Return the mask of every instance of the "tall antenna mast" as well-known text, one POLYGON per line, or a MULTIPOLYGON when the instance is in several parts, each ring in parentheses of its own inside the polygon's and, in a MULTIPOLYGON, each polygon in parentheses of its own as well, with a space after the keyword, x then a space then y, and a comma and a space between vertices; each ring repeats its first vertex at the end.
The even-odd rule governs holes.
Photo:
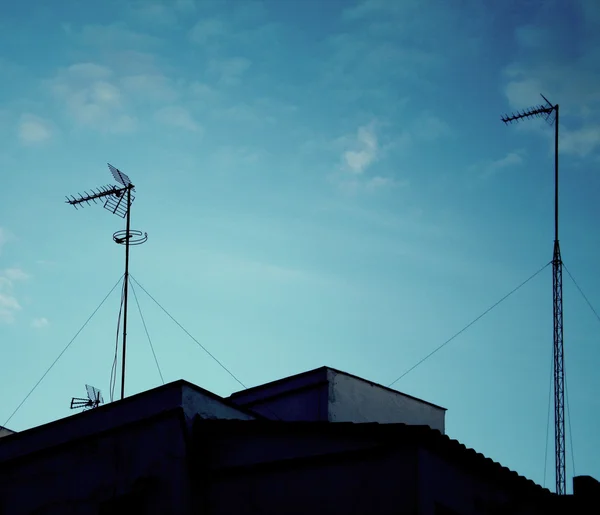
POLYGON ((131 245, 138 245, 144 243, 147 239, 147 233, 143 234, 139 231, 130 231, 130 222, 131 206, 134 199, 133 191, 135 187, 127 175, 108 163, 108 167, 116 181, 120 183, 122 187, 110 185, 97 188, 90 193, 84 191, 85 195, 67 197, 67 203, 75 207, 89 205, 90 201, 105 200, 104 208, 121 217, 126 219, 126 230, 113 233, 113 239, 116 243, 125 245, 124 300, 122 367, 121 390, 121 400, 125 395, 126 354, 127 320, 129 268, 129 250, 131 245))
POLYGON ((553 257, 552 261, 553 269, 553 297, 554 371, 555 438, 555 467, 556 493, 560 495, 566 494, 565 424, 564 407, 564 357, 563 334, 563 300, 562 277, 562 263, 558 232, 559 224, 558 154, 559 134, 559 104, 553 105, 542 95, 545 104, 533 107, 509 116, 502 116, 502 121, 507 124, 527 118, 540 117, 544 118, 550 125, 554 124, 555 132, 555 153, 554 160, 555 164, 554 177, 555 181, 554 196, 555 204, 554 223, 555 227, 553 257))

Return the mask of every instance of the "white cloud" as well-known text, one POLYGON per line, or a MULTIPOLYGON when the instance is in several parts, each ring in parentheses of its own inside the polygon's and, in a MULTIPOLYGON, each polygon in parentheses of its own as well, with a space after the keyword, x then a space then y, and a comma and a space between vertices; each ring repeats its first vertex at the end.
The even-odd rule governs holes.
POLYGON ((190 31, 189 36, 190 41, 197 44, 202 45, 212 42, 216 39, 229 33, 228 27, 221 21, 217 19, 204 19, 199 21, 198 21, 190 31))
MULTIPOLYGON (((540 92, 560 105, 561 123, 561 151, 583 158, 598 151, 600 147, 600 74, 600 9, 596 0, 574 0, 566 9, 565 16, 577 16, 581 23, 569 44, 564 44, 563 17, 550 16, 551 10, 539 10, 536 14, 537 18, 527 25, 515 28, 514 36, 518 46, 514 60, 505 69, 505 94, 511 109, 521 109, 543 103, 540 92)), ((541 134, 543 123, 533 121, 527 124, 541 134)), ((543 133, 551 137, 551 132, 544 126, 543 133)))
POLYGON ((442 137, 452 135, 452 132, 449 125, 438 117, 428 112, 424 112, 416 119, 413 125, 412 131, 415 137, 423 141, 430 142, 434 141, 442 137))
POLYGON ((373 124, 359 127, 356 138, 352 145, 354 148, 347 150, 343 153, 342 158, 345 168, 353 174, 361 174, 365 172, 378 157, 378 143, 373 124))
POLYGON ((14 283, 28 279, 29 275, 19 268, 11 268, 0 271, 0 323, 13 323, 15 319, 17 312, 22 309, 17 299, 14 294, 14 283))
POLYGON ((17 130, 20 142, 26 145, 40 144, 51 139, 53 134, 53 130, 51 124, 47 121, 41 118, 31 114, 23 114, 20 119, 17 130))
POLYGON ((240 57, 236 57, 232 58, 219 60, 214 59, 208 62, 208 73, 217 77, 217 81, 222 85, 229 86, 236 85, 240 83, 242 77, 252 64, 250 60, 240 57))
POLYGON ((112 70, 108 67, 89 62, 84 62, 72 65, 67 68, 66 73, 73 78, 82 79, 86 81, 93 80, 109 79, 113 74, 112 70))
POLYGON ((177 17, 170 3, 164 4, 159 1, 144 0, 131 8, 133 15, 137 21, 158 25, 174 26, 177 22, 177 17))
POLYGON ((26 280, 31 277, 22 270, 23 269, 17 268, 10 268, 4 270, 3 274, 8 280, 12 282, 17 281, 21 281, 26 280))
MULTIPOLYGON (((130 29, 122 23, 114 23, 107 25, 84 25, 80 32, 74 34, 78 41, 82 44, 101 48, 105 50, 108 48, 117 49, 121 51, 125 49, 138 49, 148 47, 156 47, 160 45, 160 40, 154 36, 134 31, 130 29)), ((67 27, 67 33, 74 33, 71 29, 67 27)))
POLYGON ((588 125, 576 130, 563 130, 560 142, 560 151, 575 155, 581 158, 585 157, 600 147, 600 124, 588 125))
POLYGON ((408 185, 407 181, 400 183, 396 181, 391 177, 375 176, 367 181, 366 188, 369 190, 376 190, 382 188, 388 188, 393 186, 404 185, 408 185))
POLYGON ((403 187, 409 184, 407 180, 399 180, 391 175, 380 172, 373 176, 368 173, 375 163, 381 160, 391 148, 398 146, 398 142, 392 141, 381 145, 376 129, 376 124, 373 122, 367 125, 360 126, 355 135, 341 137, 333 144, 337 147, 341 145, 343 149, 341 156, 341 167, 335 172, 329 176, 329 180, 345 194, 353 195, 361 193, 371 193, 397 187, 403 187))
POLYGON ((106 132, 132 132, 136 127, 136 119, 127 112, 121 89, 114 82, 112 70, 105 66, 87 62, 73 65, 65 69, 60 70, 55 78, 47 82, 51 91, 57 99, 64 103, 67 111, 75 122, 81 125, 106 132))
MULTIPOLYGON (((512 80, 506 85, 505 92, 508 101, 511 108, 518 109, 523 109, 539 103, 543 100, 540 96, 540 92, 544 91, 540 79, 528 78, 517 78, 516 80, 512 80)), ((521 77, 517 73, 516 77, 521 77)))
POLYGON ((471 170, 479 173, 482 178, 487 178, 492 176, 505 169, 512 167, 521 165, 523 163, 522 152, 510 152, 502 158, 478 165, 471 166, 471 170))
POLYGON ((177 99, 178 93, 173 81, 163 74, 157 73, 140 73, 123 77, 120 82, 124 91, 133 96, 142 96, 144 100, 171 102, 177 99))
POLYGON ((45 327, 49 325, 49 322, 47 318, 43 317, 39 318, 35 318, 32 322, 31 324, 33 328, 40 329, 45 327))
POLYGON ((8 232, 0 226, 0 254, 1 254, 3 247, 7 242, 9 238, 8 232))
POLYGON ((0 323, 4 323, 9 324, 14 322, 16 314, 21 308, 18 302, 14 296, 4 293, 0 292, 0 323))
POLYGON ((197 132, 201 130, 200 126, 193 118, 189 111, 179 106, 169 106, 159 110, 155 113, 155 117, 158 122, 175 127, 185 129, 190 131, 197 132))

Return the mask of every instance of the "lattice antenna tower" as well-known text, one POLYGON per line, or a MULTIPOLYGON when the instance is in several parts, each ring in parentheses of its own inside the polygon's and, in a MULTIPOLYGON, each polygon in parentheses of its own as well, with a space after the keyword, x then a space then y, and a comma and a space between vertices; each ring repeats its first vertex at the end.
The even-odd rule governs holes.
POLYGON ((554 345, 553 362, 554 384, 555 437, 555 465, 556 493, 560 495, 566 494, 566 459, 565 436, 564 387, 565 376, 564 369, 563 320, 563 302, 562 271, 563 267, 559 242, 559 175, 558 170, 559 142, 559 105, 550 103, 547 98, 541 95, 545 103, 501 118, 504 123, 508 124, 529 118, 541 117, 554 127, 555 131, 554 180, 554 198, 555 202, 554 219, 555 228, 552 263, 553 267, 553 333, 554 345))
POLYGON ((104 201, 104 208, 116 215, 126 219, 126 229, 113 233, 113 239, 117 244, 125 245, 124 300, 122 343, 122 365, 121 388, 121 400, 125 395, 127 325, 128 290, 129 278, 129 256, 130 246, 144 243, 147 239, 147 233, 130 229, 131 215, 131 206, 135 197, 133 193, 135 188, 128 176, 109 163, 107 164, 114 178, 121 186, 109 185, 96 188, 89 193, 85 190, 83 195, 66 197, 66 202, 76 208, 88 205, 92 202, 104 201))

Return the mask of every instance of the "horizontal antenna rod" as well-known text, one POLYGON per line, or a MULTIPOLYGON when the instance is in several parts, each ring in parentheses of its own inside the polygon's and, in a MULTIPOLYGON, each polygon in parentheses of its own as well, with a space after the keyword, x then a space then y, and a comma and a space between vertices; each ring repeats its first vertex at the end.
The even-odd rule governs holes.
POLYGON ((95 202, 95 199, 103 198, 112 195, 119 197, 127 190, 127 187, 122 188, 118 188, 115 186, 102 186, 104 187, 97 188, 95 192, 93 189, 91 194, 88 194, 86 190, 84 195, 78 194, 77 198, 71 196, 71 198, 67 197, 66 203, 68 203, 76 207, 76 206, 85 202, 85 203, 89 204, 90 200, 95 202))
POLYGON ((503 116, 501 119, 504 123, 511 123, 514 121, 518 121, 525 118, 530 118, 543 116, 545 115, 546 119, 554 110, 554 106, 550 107, 540 105, 526 110, 508 115, 503 116))

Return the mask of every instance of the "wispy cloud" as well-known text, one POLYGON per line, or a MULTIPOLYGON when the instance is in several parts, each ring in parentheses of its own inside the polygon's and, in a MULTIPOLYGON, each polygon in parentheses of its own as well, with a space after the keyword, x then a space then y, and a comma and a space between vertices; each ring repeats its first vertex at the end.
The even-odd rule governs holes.
POLYGON ((95 63, 86 62, 72 65, 62 70, 52 79, 46 83, 55 97, 64 104, 73 120, 78 124, 106 132, 129 132, 135 129, 137 120, 126 111, 121 91, 114 82, 112 69, 95 63))
MULTIPOLYGON (((564 8, 579 20, 580 26, 577 32, 577 41, 566 45, 564 40, 563 17, 548 17, 549 10, 540 10, 537 19, 527 25, 516 28, 514 35, 518 48, 515 58, 505 69, 505 94, 511 108, 520 109, 543 102, 539 93, 544 93, 550 100, 561 105, 561 122, 562 127, 561 148, 563 152, 583 158, 600 149, 600 70, 597 65, 600 55, 600 18, 596 0, 576 0, 564 8)), ((532 125, 540 132, 543 123, 532 125)))
POLYGON ((16 315, 22 308, 15 295, 14 291, 15 287, 15 283, 29 279, 29 275, 19 268, 8 268, 0 271, 0 323, 4 323, 9 324, 14 322, 16 315))
POLYGON ((218 19, 204 19, 197 22, 192 28, 189 33, 189 38, 191 42, 200 45, 204 45, 215 42, 215 41, 229 33, 229 28, 224 22, 218 19))
POLYGON ((478 43, 482 33, 483 10, 476 0, 466 0, 459 10, 442 0, 404 1, 374 0, 360 0, 347 4, 341 15, 340 31, 330 36, 327 41, 328 54, 322 58, 322 79, 327 87, 336 89, 337 97, 355 106, 358 100, 378 105, 381 112, 377 111, 377 116, 398 109, 398 101, 416 87, 433 94, 439 74, 457 58, 462 59, 480 52, 481 47, 478 43), (455 32, 451 27, 460 27, 461 37, 457 38, 455 32), (468 11, 469 17, 463 16, 468 11))
POLYGON ((424 112, 416 118, 412 128, 412 133, 416 139, 427 142, 432 142, 441 138, 452 135, 452 132, 449 125, 439 117, 429 112, 424 112))
POLYGON ((13 282, 18 281, 22 281, 30 279, 30 275, 26 273, 20 268, 9 268, 4 270, 3 274, 9 281, 13 282))
POLYGON ((37 329, 41 329, 48 326, 49 322, 47 318, 43 317, 39 318, 37 318, 33 319, 31 324, 33 328, 37 329))
POLYGON ((375 121, 365 125, 359 126, 355 134, 343 136, 335 142, 335 146, 341 146, 343 149, 340 156, 341 164, 338 170, 330 176, 330 180, 343 192, 347 194, 356 194, 362 192, 373 192, 392 187, 408 185, 408 181, 399 181, 395 178, 385 174, 380 170, 375 175, 371 174, 371 170, 384 157, 388 147, 393 146, 394 142, 381 145, 375 121))
POLYGON ((523 162, 522 151, 507 153, 504 157, 471 166, 470 171, 478 175, 482 179, 486 179, 491 177, 504 170, 521 165, 523 162))
POLYGON ((7 242, 9 238, 8 232, 4 229, 5 228, 0 227, 0 253, 1 255, 4 246, 7 242))
POLYGON ((211 277, 222 278, 227 281, 259 281, 268 284, 307 284, 331 285, 340 283, 336 278, 319 272, 284 263, 277 263, 249 257, 242 257, 224 252, 201 249, 195 250, 201 255, 207 271, 211 277))
POLYGON ((74 29, 68 24, 63 27, 66 33, 75 38, 79 44, 103 49, 122 50, 156 48, 161 45, 161 40, 157 37, 130 29, 126 24, 120 22, 104 25, 97 24, 85 25, 80 29, 74 29))
POLYGON ((345 168, 354 174, 361 174, 365 172, 377 158, 379 149, 376 133, 373 125, 359 127, 355 140, 352 144, 353 148, 345 151, 342 156, 343 161, 345 168))
POLYGON ((135 98, 141 96, 144 101, 167 102, 173 102, 180 96, 177 88, 172 79, 161 73, 142 73, 125 76, 121 78, 119 82, 125 92, 135 98))
POLYGON ((587 124, 578 129, 572 130, 567 129, 562 131, 560 146, 561 151, 567 153, 583 158, 594 152, 595 150, 600 148, 600 123, 595 123, 591 124, 587 124))
POLYGON ((188 110, 180 106, 169 106, 164 108, 163 108, 156 112, 155 117, 158 122, 174 127, 194 132, 198 132, 201 131, 201 127, 194 119, 188 110))
POLYGON ((234 58, 220 59, 221 60, 213 59, 208 62, 208 73, 216 77, 218 84, 226 86, 232 86, 240 83, 242 77, 251 66, 251 61, 242 57, 232 57, 234 58))
POLYGON ((44 143, 52 138, 54 130, 50 122, 32 114, 23 114, 20 119, 18 124, 17 131, 18 137, 20 142, 25 145, 34 145, 44 143))
POLYGON ((137 22, 145 23, 154 25, 171 26, 175 26, 178 20, 177 13, 172 4, 155 1, 145 0, 141 2, 136 2, 130 6, 131 14, 137 22))

